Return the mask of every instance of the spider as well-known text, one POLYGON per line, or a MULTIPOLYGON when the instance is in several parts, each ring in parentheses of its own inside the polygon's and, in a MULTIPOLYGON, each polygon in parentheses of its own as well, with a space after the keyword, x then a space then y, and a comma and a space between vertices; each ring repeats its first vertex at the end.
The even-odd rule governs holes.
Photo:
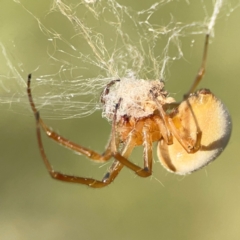
POLYGON ((39 112, 35 106, 31 91, 31 74, 29 74, 27 91, 30 104, 36 120, 36 128, 38 144, 42 158, 51 177, 58 180, 82 184, 95 188, 100 188, 109 185, 118 175, 124 166, 132 170, 140 177, 149 177, 152 173, 152 148, 153 142, 158 142, 157 149, 157 154, 161 163, 168 171, 183 175, 188 174, 201 168, 216 158, 223 150, 226 146, 230 137, 231 131, 231 119, 227 110, 220 100, 216 98, 210 90, 202 89, 194 92, 204 75, 209 41, 209 34, 206 34, 202 61, 200 69, 190 89, 184 96, 182 102, 176 102, 173 98, 169 97, 167 91, 164 90, 164 82, 158 80, 154 81, 150 81, 130 79, 113 80, 106 86, 102 93, 100 100, 103 105, 103 111, 106 117, 111 120, 112 124, 110 140, 104 154, 99 154, 92 150, 70 141, 56 133, 47 126, 40 116, 39 112), (47 136, 61 145, 66 147, 91 159, 96 162, 105 162, 113 157, 114 161, 102 180, 98 180, 90 178, 67 175, 54 170, 51 165, 46 155, 41 138, 41 128, 47 136), (144 159, 143 167, 140 167, 129 161, 128 159, 134 147, 139 145, 143 145, 144 159))

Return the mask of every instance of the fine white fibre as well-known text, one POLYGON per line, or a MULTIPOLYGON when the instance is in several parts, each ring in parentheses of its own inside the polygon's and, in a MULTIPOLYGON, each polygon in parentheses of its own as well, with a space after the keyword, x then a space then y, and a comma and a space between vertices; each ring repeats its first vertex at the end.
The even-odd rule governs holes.
MULTIPOLYGON (((194 52, 198 47, 199 39, 207 33, 213 36, 219 16, 228 18, 238 6, 229 1, 222 0, 206 1, 208 0, 196 1, 151 0, 141 6, 136 1, 124 3, 118 0, 82 0, 78 1, 60 0, 53 0, 51 6, 47 0, 42 1, 38 5, 21 0, 14 0, 14 6, 18 12, 19 26, 23 26, 20 32, 14 28, 10 36, 7 27, 0 38, 1 77, 0 82, 0 104, 9 105, 9 110, 22 114, 30 114, 28 100, 26 94, 26 76, 32 72, 33 80, 32 89, 34 93, 34 99, 43 118, 60 119, 78 118, 85 117, 102 108, 98 100, 101 92, 111 79, 133 78, 138 79, 163 79, 167 81, 182 81, 171 78, 171 74, 177 62, 183 58, 186 64, 190 60, 188 52, 194 52), (185 12, 192 12, 187 18, 185 12)), ((6 8, 5 12, 9 11, 8 16, 13 10, 6 8)))
POLYGON ((107 117, 108 119, 112 119, 113 115, 115 111, 116 104, 121 100, 119 107, 117 110, 117 121, 123 116, 138 118, 146 117, 152 114, 157 108, 156 101, 153 100, 153 95, 149 92, 152 91, 154 95, 162 105, 176 101, 172 97, 168 97, 167 93, 164 89, 164 82, 157 80, 148 81, 140 79, 123 78, 112 86, 108 94, 102 96, 104 103, 103 116, 107 117))

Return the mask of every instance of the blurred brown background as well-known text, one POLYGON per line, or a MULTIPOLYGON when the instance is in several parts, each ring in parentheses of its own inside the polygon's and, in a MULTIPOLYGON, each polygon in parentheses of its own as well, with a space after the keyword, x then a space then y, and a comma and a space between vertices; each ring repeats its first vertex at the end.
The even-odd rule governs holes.
MULTIPOLYGON (((0 153, 0 239, 7 240, 43 239, 47 240, 82 239, 171 239, 184 240, 188 239, 201 240, 208 240, 240 239, 240 186, 239 141, 240 129, 238 123, 240 119, 239 109, 240 69, 240 34, 239 30, 240 8, 238 8, 227 17, 231 4, 236 7, 237 1, 226 1, 225 8, 216 24, 215 36, 211 41, 207 66, 207 73, 201 85, 210 89, 225 103, 232 115, 233 131, 228 147, 214 163, 191 175, 182 177, 168 173, 161 167, 155 154, 154 175, 147 179, 141 179, 125 168, 114 183, 107 187, 99 190, 91 189, 83 186, 55 181, 50 178, 42 162, 36 142, 34 119, 24 97, 20 99, 20 103, 12 105, 4 103, 0 104, 0 153)), ((35 20, 18 4, 13 1, 4 0, 0 12, 0 40, 16 63, 22 77, 26 76, 46 60, 46 43, 35 20), (18 44, 15 47, 13 41, 18 44)), ((98 111, 88 117, 65 120, 56 120, 46 119, 47 123, 64 136, 81 144, 101 152, 106 144, 110 130, 110 124, 100 116, 102 112, 98 111)), ((179 100, 194 77, 200 64, 204 35, 191 36, 183 45, 184 59, 174 62, 169 68, 170 73, 167 80, 166 87, 170 93, 176 93, 179 100), (190 39, 195 39, 196 43, 190 48, 190 39)), ((109 165, 102 167, 60 147, 44 137, 47 154, 55 168, 64 172, 89 177, 101 178, 109 165)), ((189 23, 194 19, 204 20, 205 14, 200 1, 189 4, 183 0, 169 8, 173 15, 184 16, 189 23)), ((32 12, 43 19, 50 7, 49 1, 34 3, 26 0, 21 2, 32 12)), ((12 89, 7 89, 0 83, 1 102, 12 98, 14 91, 14 79, 10 78, 12 89)), ((139 10, 150 5, 136 1, 118 1, 139 10)), ((8 75, 9 69, 5 58, 1 56, 0 77, 8 75)), ((142 164, 142 149, 137 149, 130 159, 142 164)))

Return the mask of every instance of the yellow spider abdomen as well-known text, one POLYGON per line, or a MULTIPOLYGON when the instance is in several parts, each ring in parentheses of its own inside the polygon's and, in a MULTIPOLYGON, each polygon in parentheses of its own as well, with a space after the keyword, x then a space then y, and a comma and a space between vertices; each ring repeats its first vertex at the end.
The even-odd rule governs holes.
POLYGON ((230 138, 232 125, 230 116, 228 111, 221 101, 214 96, 209 90, 203 89, 192 95, 181 103, 172 117, 172 120, 175 126, 181 135, 181 137, 187 140, 188 138, 195 140, 198 126, 202 133, 200 149, 194 153, 188 153, 177 140, 173 136, 173 145, 167 145, 165 141, 161 140, 158 145, 158 156, 162 165, 168 170, 177 174, 184 175, 199 169, 215 159, 219 156, 226 146, 230 138))

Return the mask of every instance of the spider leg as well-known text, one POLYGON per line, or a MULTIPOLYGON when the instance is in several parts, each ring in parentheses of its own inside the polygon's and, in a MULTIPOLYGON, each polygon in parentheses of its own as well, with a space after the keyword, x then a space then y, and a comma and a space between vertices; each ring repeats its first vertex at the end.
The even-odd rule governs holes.
MULTIPOLYGON (((194 120, 194 122, 196 126, 196 140, 192 139, 190 136, 184 137, 181 136, 179 131, 178 131, 171 118, 167 115, 158 99, 153 96, 154 99, 157 105, 162 121, 159 119, 154 120, 157 121, 159 126, 159 129, 161 129, 161 133, 163 138, 168 145, 171 145, 173 142, 172 135, 173 135, 188 153, 194 153, 200 149, 201 143, 202 131, 201 131, 194 113, 188 99, 186 100, 185 101, 188 106, 188 108, 190 111, 190 113, 194 120)), ((174 106, 178 106, 181 104, 175 103, 173 104, 177 104, 174 106)))
POLYGON ((94 151, 77 144, 61 136, 55 132, 50 129, 43 121, 40 117, 39 113, 34 104, 31 92, 30 84, 31 80, 31 74, 29 74, 28 77, 28 86, 27 91, 31 108, 35 115, 38 113, 38 123, 42 128, 48 137, 60 144, 74 151, 84 155, 93 160, 97 162, 104 162, 108 160, 112 157, 110 143, 109 145, 106 149, 106 150, 102 155, 97 153, 94 151))
MULTIPOLYGON (((147 177, 151 175, 152 173, 152 142, 148 127, 139 122, 135 128, 129 135, 126 141, 125 145, 121 154, 119 152, 115 151, 113 153, 114 158, 119 161, 119 162, 133 171, 139 176, 142 177, 147 177), (130 155, 133 149, 136 145, 136 141, 139 136, 136 134, 139 132, 138 128, 142 129, 143 138, 144 156, 144 167, 142 168, 131 162, 127 159, 130 155)), ((114 137, 116 135, 112 135, 114 139, 114 137)))
POLYGON ((115 83, 120 81, 120 79, 116 79, 118 80, 113 80, 106 85, 108 86, 106 86, 101 94, 100 100, 104 105, 105 103, 104 97, 107 95, 108 95, 109 91, 110 91, 110 87, 115 84, 115 83))
MULTIPOLYGON (((48 137, 49 137, 60 144, 70 149, 85 155, 95 161, 102 162, 109 160, 112 156, 113 146, 112 142, 112 138, 114 139, 114 143, 116 148, 118 147, 119 143, 119 139, 111 136, 108 146, 103 154, 101 155, 89 149, 85 148, 70 141, 64 138, 53 131, 46 125, 40 117, 40 115, 36 108, 32 98, 31 90, 30 86, 31 74, 29 74, 28 79, 28 86, 27 91, 29 99, 30 104, 35 116, 36 122, 36 126, 37 138, 40 151, 42 158, 47 169, 52 178, 62 181, 83 184, 93 188, 99 188, 104 187, 110 184, 118 175, 121 169, 125 166, 119 162, 115 160, 112 165, 109 172, 107 173, 101 181, 91 178, 79 177, 71 175, 64 174, 54 170, 49 161, 46 155, 43 145, 41 135, 41 127, 48 137)), ((115 121, 113 121, 112 131, 115 135, 115 121)))
MULTIPOLYGON (((183 147, 188 153, 194 153, 198 151, 200 149, 201 145, 202 132, 200 128, 195 114, 189 101, 189 99, 188 99, 184 101, 187 104, 189 112, 189 118, 192 117, 194 122, 194 124, 196 127, 196 135, 195 139, 197 140, 192 139, 189 135, 184 137, 182 136, 181 136, 180 132, 176 126, 175 126, 173 121, 170 117, 168 118, 171 131, 174 136, 183 147)), ((186 112, 185 114, 187 114, 186 112)), ((180 120, 179 122, 181 122, 180 120)))
POLYGON ((116 177, 123 167, 124 166, 120 163, 115 163, 115 164, 112 168, 111 174, 109 176, 107 180, 105 178, 101 181, 91 178, 79 177, 71 175, 64 174, 54 170, 51 165, 45 153, 41 137, 41 131, 40 127, 41 127, 40 121, 40 117, 39 112, 36 112, 35 115, 37 127, 36 129, 37 133, 37 138, 40 151, 42 158, 47 169, 52 178, 62 181, 76 183, 83 184, 93 188, 99 188, 104 187, 110 184, 116 177))
POLYGON ((188 153, 194 153, 198 151, 201 146, 202 131, 199 127, 197 120, 194 113, 193 114, 192 108, 189 102, 188 98, 191 93, 193 93, 205 74, 207 57, 209 41, 209 37, 210 37, 209 33, 207 33, 205 39, 202 61, 201 66, 195 79, 191 87, 187 93, 183 97, 187 102, 189 108, 193 118, 196 125, 196 138, 195 142, 194 140, 190 138, 186 139, 181 137, 179 132, 173 123, 171 118, 169 118, 169 122, 171 130, 171 131, 174 136, 183 147, 188 153))
POLYGON ((177 129, 171 119, 169 119, 169 122, 171 127, 171 131, 174 136, 177 140, 188 153, 193 153, 197 152, 200 148, 201 147, 201 143, 202 131, 200 129, 196 131, 196 140, 194 140, 190 137, 182 137, 177 129))
POLYGON ((154 95, 152 91, 151 89, 150 92, 152 95, 152 97, 156 104, 158 108, 162 121, 161 121, 158 119, 155 120, 158 122, 159 127, 161 130, 162 136, 168 145, 171 145, 173 142, 172 136, 170 131, 169 130, 168 116, 167 115, 163 108, 163 106, 159 101, 154 95))
POLYGON ((121 154, 117 152, 114 153, 114 157, 125 166, 127 167, 136 173, 138 176, 143 177, 147 177, 151 175, 152 173, 152 142, 148 133, 149 132, 144 129, 143 128, 144 142, 143 140, 144 154, 144 167, 142 168, 131 162, 125 157, 124 158, 125 152, 130 152, 135 147, 135 143, 134 137, 130 136, 126 144, 122 153, 123 154, 121 154))
POLYGON ((195 78, 195 79, 191 87, 188 92, 184 95, 184 99, 187 99, 190 94, 194 92, 196 88, 202 79, 205 73, 206 65, 207 55, 208 51, 209 39, 210 36, 209 33, 207 33, 205 38, 205 42, 204 46, 203 55, 201 66, 196 77, 195 78))
POLYGON ((111 147, 113 156, 115 159, 111 167, 103 179, 103 181, 109 181, 109 179, 113 173, 114 169, 115 169, 115 165, 120 165, 121 169, 124 165, 125 166, 132 170, 138 175, 142 177, 147 177, 151 175, 152 173, 152 142, 147 125, 145 126, 143 121, 139 121, 129 135, 127 139, 121 154, 118 151, 119 139, 116 135, 116 113, 122 99, 119 99, 119 101, 117 105, 116 104, 116 109, 113 120, 112 125, 111 143, 112 145, 111 147), (127 159, 130 155, 131 154, 133 149, 136 145, 136 141, 143 136, 139 136, 140 131, 142 130, 143 135, 144 157, 144 168, 142 168, 134 164, 127 159))

